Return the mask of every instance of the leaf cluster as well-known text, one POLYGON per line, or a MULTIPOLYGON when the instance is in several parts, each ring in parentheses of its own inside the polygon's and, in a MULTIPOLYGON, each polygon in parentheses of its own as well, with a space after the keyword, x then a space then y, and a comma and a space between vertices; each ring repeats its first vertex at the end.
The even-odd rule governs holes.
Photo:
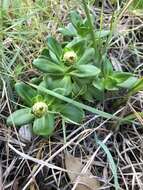
MULTIPOLYGON (((136 76, 128 72, 120 72, 114 71, 113 67, 110 61, 107 57, 102 60, 101 64, 102 66, 99 65, 99 52, 95 50, 91 36, 91 29, 87 18, 83 19, 77 12, 73 11, 70 14, 70 23, 65 27, 58 29, 64 37, 62 44, 50 35, 47 39, 47 47, 44 48, 39 56, 33 61, 33 66, 42 74, 37 78, 33 77, 30 82, 37 85, 53 91, 59 94, 81 102, 86 101, 90 102, 96 99, 101 101, 106 91, 116 91, 121 89, 119 88, 124 88, 130 91, 138 89, 138 85, 141 83, 136 76)), ((25 124, 32 123, 33 125, 33 132, 38 135, 47 136, 52 135, 55 127, 55 122, 59 117, 68 122, 71 122, 77 124, 81 122, 84 117, 84 111, 74 105, 63 102, 63 101, 35 89, 23 82, 18 82, 15 86, 16 91, 23 101, 24 108, 17 110, 8 117, 7 121, 8 125, 12 125, 21 126, 25 124)), ((100 38, 104 41, 110 31, 102 31, 100 34, 100 38)), ((99 32, 95 32, 95 37, 99 36, 99 32)))

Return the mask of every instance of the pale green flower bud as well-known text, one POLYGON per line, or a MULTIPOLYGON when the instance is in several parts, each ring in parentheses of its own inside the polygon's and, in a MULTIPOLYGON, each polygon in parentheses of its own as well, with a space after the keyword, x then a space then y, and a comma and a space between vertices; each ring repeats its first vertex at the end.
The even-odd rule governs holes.
POLYGON ((48 107, 46 103, 44 102, 38 102, 34 104, 32 108, 33 114, 38 117, 41 117, 48 111, 48 107))
POLYGON ((73 51, 68 51, 64 54, 63 59, 64 61, 72 64, 76 62, 77 58, 77 54, 73 51))

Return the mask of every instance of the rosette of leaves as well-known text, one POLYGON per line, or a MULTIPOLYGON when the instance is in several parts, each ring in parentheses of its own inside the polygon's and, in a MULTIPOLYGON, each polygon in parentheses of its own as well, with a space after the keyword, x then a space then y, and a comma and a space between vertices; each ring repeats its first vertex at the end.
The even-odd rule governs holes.
POLYGON ((138 77, 133 74, 128 72, 119 71, 115 71, 114 72, 113 67, 109 59, 106 58, 103 63, 103 67, 102 74, 93 81, 93 86, 99 90, 102 91, 106 90, 110 90, 114 91, 115 90, 119 90, 121 88, 130 90, 128 89, 130 89, 135 85, 138 80, 138 77))
POLYGON ((70 23, 65 27, 63 27, 59 28, 59 32, 61 32, 64 36, 75 37, 79 36, 82 37, 87 37, 90 33, 90 27, 89 22, 87 18, 83 19, 77 11, 71 11, 69 15, 70 21, 70 23))
POLYGON ((17 110, 10 115, 7 119, 7 124, 10 125, 14 125, 19 127, 26 124, 32 123, 33 125, 33 132, 38 135, 45 136, 49 136, 53 134, 55 127, 55 119, 60 115, 64 120, 69 121, 75 123, 80 123, 84 116, 84 114, 83 110, 74 106, 70 104, 65 104, 62 102, 52 97, 48 96, 41 96, 39 92, 28 85, 22 82, 18 82, 17 84, 16 82, 15 88, 17 93, 21 98, 22 99, 25 106, 22 107, 25 107, 18 110, 17 110))
MULTIPOLYGON (((91 47, 93 44, 92 45, 93 40, 91 38, 91 30, 92 30, 90 26, 89 21, 87 18, 82 18, 80 14, 76 11, 71 11, 69 15, 70 22, 66 27, 62 27, 57 30, 64 36, 65 40, 69 40, 73 39, 74 40, 70 43, 76 43, 77 41, 79 42, 83 42, 85 46, 91 47)), ((99 39, 101 44, 101 37, 102 39, 106 37, 110 34, 110 31, 108 30, 101 30, 99 31, 98 30, 94 31, 94 32, 97 44, 99 39)), ((91 20, 94 25, 94 20, 96 19, 92 14, 91 16, 91 20)))
POLYGON ((93 48, 86 48, 88 49, 83 48, 81 43, 66 45, 66 46, 62 48, 62 45, 56 40, 52 37, 48 37, 47 42, 47 46, 49 47, 44 49, 39 57, 33 61, 33 65, 39 70, 44 73, 43 81, 39 84, 47 88, 56 91, 56 92, 66 96, 74 97, 83 96, 87 93, 87 89, 91 86, 92 86, 92 82, 100 73, 100 69, 95 66, 94 63, 95 53, 93 48))
MULTIPOLYGON (((105 90, 119 90, 120 88, 124 88, 129 89, 134 85, 137 80, 137 77, 136 77, 132 74, 128 72, 118 72, 114 71, 112 65, 108 59, 107 58, 103 60, 102 65, 102 70, 99 75, 95 78, 92 84, 88 89, 86 94, 84 94, 84 98, 88 100, 92 100, 92 96, 98 98, 102 97, 102 92, 105 90), (94 86, 95 88, 92 87, 94 86)), ((90 31, 95 29, 91 29, 88 18, 82 18, 78 12, 74 11, 72 11, 69 15, 70 20, 71 22, 65 27, 59 28, 59 31, 66 37, 72 37, 73 40, 67 45, 70 47, 80 43, 80 47, 89 47, 89 48, 93 46, 91 36, 92 31, 90 31)), ((98 63, 101 58, 98 49, 98 38, 101 44, 103 41, 104 43, 104 38, 107 37, 110 32, 109 30, 101 30, 99 31, 95 30, 94 35, 96 42, 97 47, 94 58, 95 62, 94 64, 99 66, 98 63)), ((94 24, 94 20, 92 15, 90 15, 92 24, 94 24)))
MULTIPOLYGON (((62 33, 63 36, 75 37, 90 38, 91 27, 90 26, 89 22, 87 18, 82 18, 78 12, 76 11, 71 11, 69 15, 70 21, 70 22, 66 27, 62 27, 58 29, 60 33, 62 33)), ((105 37, 111 32, 108 30, 104 30, 100 31, 95 31, 95 37, 105 37)), ((95 18, 93 17, 95 16, 91 15, 92 22, 94 23, 95 18)))

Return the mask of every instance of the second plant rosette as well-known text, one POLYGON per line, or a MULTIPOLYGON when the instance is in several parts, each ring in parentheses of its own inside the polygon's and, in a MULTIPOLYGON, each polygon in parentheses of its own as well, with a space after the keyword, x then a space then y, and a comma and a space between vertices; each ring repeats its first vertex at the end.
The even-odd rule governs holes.
POLYGON ((16 83, 15 88, 17 93, 22 99, 24 104, 23 108, 20 109, 14 112, 8 117, 7 122, 8 125, 13 125, 21 127, 23 125, 32 123, 32 127, 34 134, 40 135, 43 136, 51 136, 55 128, 55 119, 60 116, 63 119, 69 122, 72 122, 77 124, 81 122, 84 116, 84 113, 82 109, 78 108, 77 107, 70 104, 64 103, 61 101, 55 98, 42 94, 28 85, 22 82, 18 82, 20 83, 16 83))

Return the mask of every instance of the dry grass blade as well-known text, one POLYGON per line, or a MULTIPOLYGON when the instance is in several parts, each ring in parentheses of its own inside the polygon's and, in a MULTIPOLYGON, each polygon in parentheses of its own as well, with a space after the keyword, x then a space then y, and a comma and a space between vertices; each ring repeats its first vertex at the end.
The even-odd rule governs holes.
POLYGON ((118 19, 122 19, 121 18, 125 12, 126 12, 128 8, 131 4, 133 1, 134 0, 131 0, 127 1, 127 2, 120 13, 118 17, 118 19))
POLYGON ((1 161, 0 163, 0 190, 3 190, 2 178, 3 174, 2 176, 2 170, 1 161))
POLYGON ((10 144, 8 144, 9 147, 19 155, 24 158, 24 159, 33 161, 34 162, 40 164, 38 165, 46 166, 50 168, 56 169, 62 171, 66 172, 66 170, 52 164, 46 163, 45 161, 35 158, 32 157, 28 155, 17 150, 10 144))
POLYGON ((129 105, 131 109, 134 113, 137 119, 138 119, 142 126, 143 126, 143 119, 142 118, 136 111, 129 102, 128 105, 129 105))
POLYGON ((79 176, 79 180, 78 184, 76 188, 76 190, 96 190, 100 187, 99 183, 92 174, 88 168, 87 172, 83 175, 82 173, 82 175, 80 174, 83 168, 83 165, 80 159, 73 156, 69 154, 65 156, 65 163, 66 169, 70 171, 71 172, 68 172, 69 177, 72 183, 75 183, 75 181, 77 177, 78 176, 79 176))
MULTIPOLYGON (((78 134, 74 137, 68 142, 57 151, 48 158, 45 162, 49 162, 50 161, 60 153, 67 148, 67 147, 81 136, 85 134, 86 134, 86 136, 92 135, 91 134, 102 126, 108 121, 106 119, 104 122, 100 124, 97 128, 94 128, 94 130, 90 129, 87 129, 78 134)), ((33 177, 36 177, 38 174, 42 169, 44 165, 42 165, 37 169, 38 170, 34 172, 32 178, 31 175, 29 176, 30 178, 29 180, 23 188, 22 190, 26 190, 29 185, 33 180, 33 177)), ((99 151, 100 147, 98 147, 96 151, 93 155, 91 159, 89 161, 85 166, 83 169, 86 170, 82 172, 85 172, 85 174, 92 161, 98 151, 99 151)), ((103 142, 105 143, 111 135, 111 132, 105 139, 103 142)), ((78 144, 80 142, 79 140, 78 144)), ((69 137, 71 137, 70 135, 69 137)), ((68 140, 68 137, 67 138, 68 140)))

